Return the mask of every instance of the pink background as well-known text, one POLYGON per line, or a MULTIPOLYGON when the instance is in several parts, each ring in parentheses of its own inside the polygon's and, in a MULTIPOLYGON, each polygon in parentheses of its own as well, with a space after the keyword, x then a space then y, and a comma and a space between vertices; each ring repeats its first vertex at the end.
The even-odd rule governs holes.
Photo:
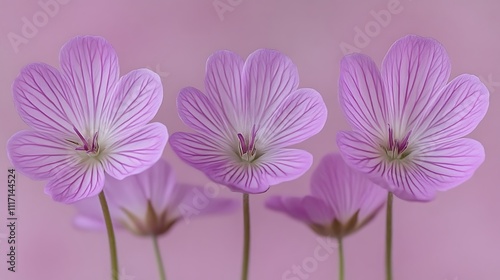
MULTIPOLYGON (((148 0, 142 1, 60 0, 59 10, 44 23, 43 10, 38 1, 0 0, 0 106, 2 111, 0 146, 5 147, 7 139, 18 130, 26 128, 13 107, 10 86, 24 64, 41 61, 57 66, 59 48, 74 35, 91 34, 104 36, 113 44, 119 55, 122 73, 148 66, 162 74, 165 98, 156 120, 166 124, 170 132, 188 130, 177 116, 175 101, 179 89, 189 85, 202 88, 205 62, 210 53, 220 49, 230 49, 245 57, 257 48, 275 48, 290 56, 298 66, 302 87, 313 87, 322 93, 329 110, 327 125, 321 133, 300 145, 313 153, 317 162, 323 154, 336 150, 335 132, 347 128, 337 100, 337 83, 342 42, 357 46, 379 64, 390 45, 397 39, 409 33, 436 38, 446 46, 452 61, 452 77, 467 72, 480 76, 491 91, 490 109, 484 120, 471 136, 483 143, 487 152, 486 161, 471 180, 456 189, 438 195, 435 201, 425 204, 395 201, 394 257, 395 280, 500 280, 500 190, 498 184, 500 157, 498 119, 500 80, 500 22, 498 1, 432 0, 419 1, 401 0, 356 1, 294 0, 219 0, 234 5, 221 19, 213 7, 213 0, 148 0), (16 53, 7 36, 11 31, 22 36, 23 16, 32 22, 33 15, 37 15, 40 27, 16 53), (388 9, 388 4, 397 6, 389 21, 373 24, 374 12, 388 9), (354 42, 356 27, 369 30, 372 37, 364 45, 354 42)), ((109 279, 107 241, 104 233, 89 233, 74 229, 71 220, 75 211, 73 207, 55 203, 43 193, 43 182, 35 182, 19 174, 17 183, 18 247, 18 273, 7 273, 5 260, 6 240, 0 239, 0 279, 57 280, 109 279)), ((229 215, 213 217, 180 224, 160 240, 165 259, 168 278, 184 280, 196 279, 233 280, 239 278, 242 243, 241 212, 229 215)), ((272 194, 302 195, 308 192, 309 172, 300 179, 273 187, 268 193, 251 197, 253 226, 251 280, 277 280, 286 270, 312 256, 319 243, 314 234, 303 225, 263 208, 263 201, 272 194)), ((383 280, 384 217, 382 212, 366 229, 346 239, 347 280, 383 280)), ((118 234, 120 261, 128 280, 145 280, 158 279, 150 240, 137 238, 125 231, 118 234)), ((163 156, 173 163, 182 181, 207 185, 208 179, 179 160, 168 145, 163 156)), ((335 252, 308 275, 308 279, 337 279, 337 256, 335 252)), ((5 236, 6 188, 2 187, 0 193, 0 236, 5 236)), ((4 179, 10 164, 2 151, 0 171, 4 179)), ((221 195, 239 199, 241 195, 224 191, 221 195)))

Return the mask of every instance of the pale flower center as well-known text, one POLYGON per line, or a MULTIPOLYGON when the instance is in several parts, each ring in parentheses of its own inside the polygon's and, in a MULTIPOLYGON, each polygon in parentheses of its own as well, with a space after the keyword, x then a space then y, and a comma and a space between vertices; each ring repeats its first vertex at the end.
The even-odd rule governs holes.
POLYGON ((393 130, 390 126, 389 129, 389 141, 388 145, 384 146, 383 144, 382 148, 384 149, 385 153, 389 160, 401 160, 405 158, 411 154, 411 150, 409 148, 408 150, 409 142, 409 138, 411 134, 412 131, 408 132, 404 138, 400 140, 399 139, 395 139, 393 130))
POLYGON ((254 124, 251 135, 246 140, 242 133, 238 133, 237 135, 239 142, 239 155, 241 159, 248 162, 252 162, 256 157, 257 152, 255 144, 256 140, 256 131, 255 126, 254 124))
POLYGON ((94 157, 98 155, 99 154, 98 133, 98 132, 95 133, 91 139, 86 139, 74 126, 73 128, 74 130, 81 142, 78 142, 66 139, 68 141, 78 146, 74 149, 80 151, 85 151, 88 156, 94 157))

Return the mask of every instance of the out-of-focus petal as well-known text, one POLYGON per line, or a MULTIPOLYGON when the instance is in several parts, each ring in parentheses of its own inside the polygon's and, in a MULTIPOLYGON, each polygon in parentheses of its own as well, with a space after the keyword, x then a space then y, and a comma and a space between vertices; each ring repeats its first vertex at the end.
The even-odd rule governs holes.
POLYGON ((489 92, 485 85, 475 76, 465 74, 456 78, 442 90, 434 104, 429 106, 421 119, 421 123, 415 133, 418 143, 422 144, 426 143, 431 144, 443 140, 453 140, 465 136, 474 130, 486 113, 489 105, 489 92))
POLYGON ((73 126, 72 122, 75 118, 75 114, 68 100, 68 88, 57 69, 45 64, 37 63, 26 66, 15 80, 13 86, 13 95, 16 108, 21 117, 31 128, 45 132, 60 135, 66 135, 73 134, 73 126))
POLYGON ((160 78, 157 74, 147 69, 140 69, 132 71, 120 79, 116 86, 114 94, 108 99, 104 107, 104 114, 99 121, 101 125, 100 129, 110 135, 110 137, 118 137, 117 134, 127 134, 131 131, 141 128, 149 122, 156 114, 162 102, 163 96, 163 90, 160 78))
POLYGON ((299 82, 297 68, 289 58, 278 51, 266 49, 261 49, 252 53, 247 59, 243 68, 243 76, 244 88, 248 96, 248 115, 249 121, 259 127, 261 123, 267 121, 275 112, 286 98, 296 90, 299 82))
POLYGON ((104 171, 101 165, 96 160, 87 160, 85 161, 71 166, 67 166, 63 169, 61 169, 56 177, 49 181, 45 188, 45 193, 51 196, 56 202, 72 203, 85 198, 94 196, 102 191, 104 183, 104 171))
MULTIPOLYGON (((91 197, 89 198, 83 199, 73 204, 77 210, 77 214, 73 220, 73 224, 79 229, 101 231, 105 230, 106 226, 104 221, 103 214, 101 206, 97 197, 91 197)), ((113 225, 115 228, 120 226, 119 223, 114 222, 113 225)), ((110 209, 110 213, 113 211, 117 209, 110 209)), ((112 219, 114 216, 112 213, 112 219)))
POLYGON ((266 200, 265 204, 267 208, 276 211, 283 213, 292 218, 303 222, 307 224, 311 224, 313 222, 310 218, 309 214, 303 206, 303 198, 293 197, 287 197, 273 196, 266 200))
POLYGON ((62 47, 60 54, 60 60, 63 76, 72 88, 72 92, 68 93, 68 97, 75 108, 79 113, 76 117, 79 117, 77 128, 81 129, 86 127, 95 132, 99 127, 99 122, 105 114, 103 110, 108 98, 113 98, 114 88, 119 76, 119 70, 118 59, 115 51, 111 45, 102 37, 90 36, 80 36, 71 40, 62 47))
POLYGON ((362 221, 367 217, 371 215, 383 205, 387 195, 387 191, 374 183, 365 175, 348 166, 339 154, 331 153, 324 156, 318 166, 313 173, 311 179, 311 189, 312 195, 327 202, 334 212, 334 216, 342 223, 347 223, 359 210, 358 219, 362 221))
POLYGON ((379 70, 371 58, 362 54, 352 54, 344 57, 341 62, 339 84, 339 100, 347 120, 354 130, 359 131, 363 131, 375 138, 379 139, 383 139, 387 131, 390 102, 384 91, 379 70))
POLYGON ((20 131, 11 137, 7 144, 7 154, 12 164, 21 172, 32 179, 37 180, 46 180, 58 175, 62 170, 68 166, 74 166, 79 160, 77 153, 71 143, 65 140, 46 132, 26 131, 20 131))
POLYGON ((381 73, 388 99, 392 102, 392 116, 390 116, 397 131, 401 128, 405 128, 409 131, 414 128, 417 123, 422 116, 422 112, 427 112, 427 108, 433 104, 439 96, 439 93, 448 81, 451 67, 447 53, 443 46, 435 40, 430 38, 425 38, 413 35, 408 35, 395 42, 390 49, 384 59, 382 64, 381 73))
MULTIPOLYGON (((227 198, 218 197, 218 190, 215 194, 210 188, 183 183, 178 183, 175 188, 176 190, 175 195, 169 204, 170 208, 179 212, 181 215, 188 214, 185 218, 189 219, 193 216, 212 214, 228 213, 236 209, 240 204, 235 200, 227 198), (194 209, 194 213, 189 212, 184 214, 183 211, 178 211, 182 208, 187 209, 194 209)), ((215 185, 215 187, 219 188, 224 186, 215 185)))
POLYGON ((242 73, 244 62, 240 56, 230 51, 222 50, 224 51, 217 51, 208 58, 206 66, 205 86, 207 94, 213 105, 217 107, 219 112, 227 122, 228 127, 234 131, 238 131, 244 128, 245 119, 241 117, 246 115, 248 106, 248 97, 243 88, 242 73))
POLYGON ((257 139, 259 139, 258 145, 260 144, 264 150, 275 148, 286 147, 303 141, 316 134, 322 130, 327 118, 327 108, 320 94, 312 89, 299 89, 287 98, 268 122, 257 128, 257 139))
POLYGON ((166 127, 160 123, 150 123, 139 129, 134 131, 130 131, 130 134, 114 139, 110 139, 110 144, 103 153, 106 153, 102 160, 106 173, 119 180, 131 175, 139 173, 145 170, 158 161, 162 154, 168 138, 168 133, 166 127))

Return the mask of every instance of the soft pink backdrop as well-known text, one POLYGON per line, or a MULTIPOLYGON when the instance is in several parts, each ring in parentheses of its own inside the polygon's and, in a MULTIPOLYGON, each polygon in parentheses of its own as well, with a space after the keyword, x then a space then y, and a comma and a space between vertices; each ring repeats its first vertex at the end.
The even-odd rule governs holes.
MULTIPOLYGON (((7 139, 18 130, 26 128, 14 109, 10 89, 13 80, 25 64, 39 61, 58 66, 58 53, 61 46, 74 35, 91 34, 104 36, 113 44, 119 55, 122 73, 141 67, 149 67, 161 73, 164 84, 164 101, 155 119, 166 124, 171 132, 189 129, 177 117, 175 102, 178 91, 185 86, 203 87, 205 61, 212 52, 221 49, 229 49, 246 56, 257 48, 275 48, 290 56, 298 66, 302 87, 313 87, 322 93, 329 110, 327 125, 321 133, 300 145, 313 153, 317 162, 324 153, 337 150, 335 143, 335 131, 348 128, 337 102, 337 83, 342 42, 353 45, 357 27, 364 29, 374 18, 373 13, 397 4, 395 0, 360 1, 292 0, 219 0, 236 5, 220 19, 213 6, 213 0, 113 0, 64 0, 58 9, 16 53, 7 36, 11 32, 21 35, 24 16, 29 19, 43 11, 38 1, 0 0, 0 87, 1 129, 0 146, 5 147, 7 139)), ((396 13, 378 30, 372 28, 373 39, 360 49, 380 63, 386 51, 395 40, 409 33, 434 37, 445 45, 452 60, 452 77, 462 73, 471 73, 482 77, 491 91, 490 109, 484 120, 471 136, 482 142, 487 150, 487 160, 471 180, 456 189, 440 194, 434 202, 424 204, 395 201, 394 257, 395 280, 487 280, 500 279, 500 189, 498 185, 500 157, 498 119, 500 83, 500 22, 498 1, 430 0, 421 1, 401 0, 396 13)), ((109 279, 107 242, 104 233, 81 232, 72 227, 73 207, 55 203, 42 192, 44 183, 32 181, 19 174, 17 183, 18 245, 18 273, 6 272, 5 239, 0 240, 0 278, 16 280, 64 280, 109 279)), ((239 278, 242 243, 241 213, 230 215, 213 217, 180 224, 168 235, 160 240, 165 259, 168 278, 175 280, 233 280, 239 278)), ((264 209, 263 202, 269 195, 282 194, 302 195, 308 192, 309 172, 300 179, 273 187, 267 194, 252 196, 252 243, 251 280, 280 280, 284 271, 312 256, 318 243, 314 234, 306 227, 282 216, 264 209)), ((380 215, 364 230, 348 238, 345 243, 348 280, 383 280, 384 217, 380 215)), ((124 231, 118 234, 120 262, 129 280, 147 280, 158 279, 150 240, 137 238, 124 231)), ((174 164, 181 180, 192 183, 207 184, 207 178, 183 163, 167 147, 163 156, 174 164)), ((337 279, 337 257, 335 252, 310 274, 308 279, 337 279)), ((0 236, 5 233, 6 187, 2 186, 0 193, 0 236)), ((2 151, 0 173, 4 179, 10 164, 2 151)), ((240 194, 224 192, 223 196, 240 198, 240 194)))

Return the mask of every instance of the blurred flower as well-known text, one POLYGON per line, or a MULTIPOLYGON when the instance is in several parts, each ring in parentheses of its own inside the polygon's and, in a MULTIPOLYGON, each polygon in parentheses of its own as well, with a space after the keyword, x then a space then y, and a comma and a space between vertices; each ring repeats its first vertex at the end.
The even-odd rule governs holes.
MULTIPOLYGON (((211 198, 201 208, 197 204, 197 200, 202 199, 203 192, 201 187, 177 183, 172 167, 161 158, 157 163, 142 173, 130 176, 120 181, 110 177, 106 177, 104 192, 106 196, 114 226, 118 228, 125 228, 137 235, 146 236, 158 236, 164 234, 175 224, 187 215, 191 216, 194 212, 185 210, 200 208, 198 214, 218 213, 233 210, 237 205, 233 200, 220 198, 211 198)), ((105 230, 105 225, 100 204, 96 196, 75 203, 78 213, 74 221, 76 226, 83 229, 96 230, 105 230)))
POLYGON ((354 232, 369 222, 383 206, 388 192, 376 185, 364 175, 346 165, 341 156, 335 153, 331 153, 324 156, 311 177, 311 194, 302 198, 296 197, 272 197, 266 201, 266 206, 270 209, 284 213, 292 218, 305 223, 317 233, 322 236, 341 238, 354 232))
POLYGON ((107 41, 99 37, 86 36, 73 38, 62 49, 60 53, 61 71, 42 63, 30 64, 23 69, 13 84, 13 95, 16 108, 24 122, 34 129, 21 131, 11 137, 8 143, 8 155, 13 165, 20 171, 33 180, 49 180, 44 191, 57 201, 69 203, 98 194, 102 190, 106 173, 117 179, 141 172, 149 167, 160 158, 168 137, 167 129, 162 123, 149 123, 156 113, 162 101, 163 93, 161 81, 157 74, 147 69, 135 70, 120 78, 117 54, 107 41))
POLYGON ((337 142, 342 155, 348 164, 366 174, 378 184, 402 199, 413 201, 428 201, 434 198, 436 191, 444 191, 452 188, 469 179, 484 160, 485 155, 483 146, 476 140, 461 138, 474 130, 486 113, 489 102, 489 92, 482 82, 475 76, 464 74, 457 77, 448 83, 451 68, 448 56, 443 46, 433 39, 409 35, 397 41, 388 52, 384 59, 380 72, 370 58, 361 54, 346 55, 341 62, 339 88, 340 102, 345 115, 353 130, 349 132, 338 132, 337 142))
POLYGON ((299 143, 321 131, 327 116, 327 110, 320 94, 312 89, 298 89, 298 75, 296 67, 289 58, 277 51, 261 49, 251 54, 245 62, 237 55, 228 51, 217 51, 207 61, 205 84, 206 94, 194 88, 185 88, 180 92, 177 102, 180 117, 184 122, 199 133, 185 133, 179 132, 172 135, 170 143, 177 155, 190 165, 202 171, 215 182, 226 185, 235 191, 246 193, 263 193, 272 185, 298 178, 309 169, 312 163, 312 155, 305 151, 286 147, 299 143))

